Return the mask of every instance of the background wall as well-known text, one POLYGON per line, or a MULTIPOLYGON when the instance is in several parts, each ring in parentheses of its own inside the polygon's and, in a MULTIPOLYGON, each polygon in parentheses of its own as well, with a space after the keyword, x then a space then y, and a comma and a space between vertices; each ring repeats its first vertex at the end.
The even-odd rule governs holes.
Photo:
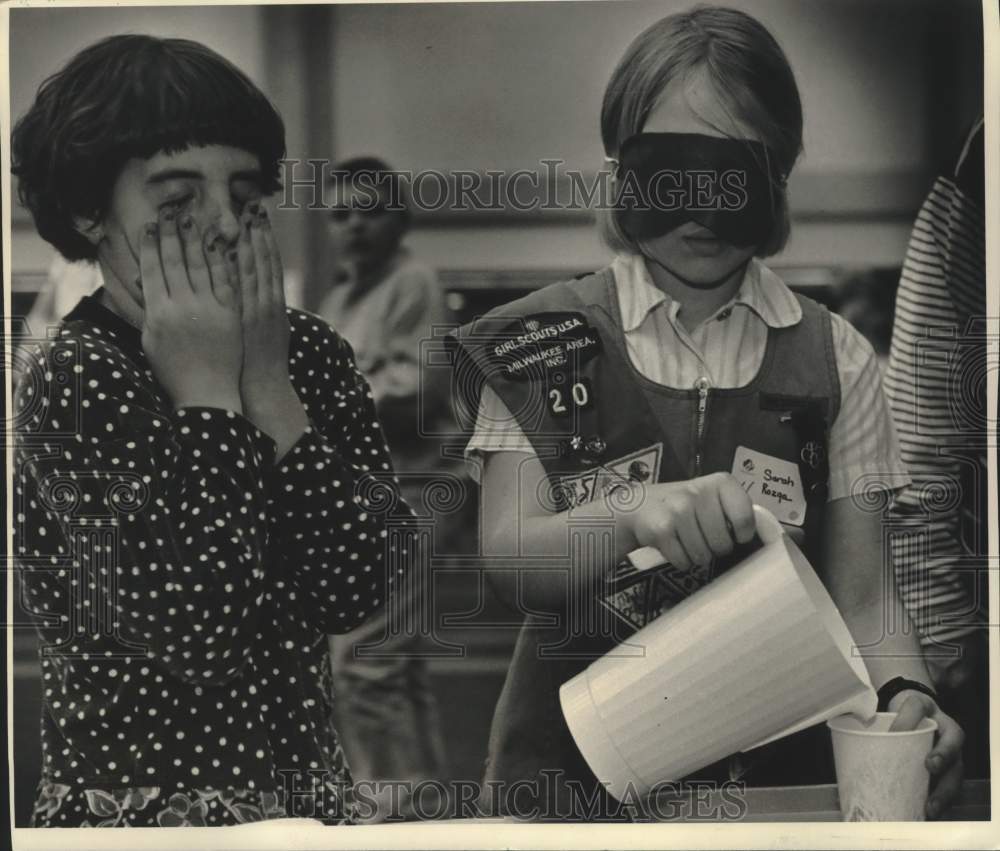
MULTIPOLYGON (((11 114, 16 118, 27 108, 39 83, 79 48, 106 34, 130 31, 200 38, 242 67, 277 102, 289 127, 289 157, 342 157, 363 152, 379 153, 400 169, 539 169, 542 158, 560 158, 569 167, 593 173, 603 162, 597 122, 603 88, 618 57, 637 32, 666 13, 691 6, 687 0, 617 0, 613 2, 491 3, 309 6, 62 9, 11 10, 11 114)), ((982 106, 982 50, 977 0, 730 0, 762 20, 781 42, 797 74, 805 110, 805 153, 789 185, 795 222, 791 242, 774 264, 787 267, 894 266, 901 261, 910 222, 933 173, 982 106)), ((475 213, 422 216, 410 241, 424 258, 445 272, 447 280, 470 287, 539 283, 553 275, 593 268, 606 258, 586 214, 487 215, 475 213)), ((329 257, 321 213, 284 210, 277 218, 293 299, 314 305, 328 277, 329 257)), ((22 215, 16 221, 12 263, 19 288, 33 289, 51 254, 22 215)))
MULTIPOLYGON (((692 6, 685 0, 636 0, 632 2, 351 6, 337 8, 332 22, 334 146, 338 156, 376 150, 399 169, 541 169, 540 160, 558 157, 571 168, 594 172, 603 160, 598 123, 603 88, 620 54, 639 31, 665 14, 692 6)), ((805 110, 805 152, 791 183, 792 209, 798 221, 780 264, 897 264, 902 257, 910 219, 941 151, 940 135, 956 137, 978 109, 974 95, 982 72, 974 45, 977 4, 889 0, 738 0, 729 4, 758 16, 782 44, 796 73, 805 110), (947 100, 937 96, 942 87, 960 100, 966 115, 945 114, 947 100)), ((443 268, 588 269, 605 259, 585 216, 572 223, 559 216, 542 217, 527 227, 516 221, 483 223, 484 216, 470 213, 462 219, 428 222, 413 240, 424 255, 443 268)))
MULTIPOLYGON (((536 168, 540 157, 559 156, 578 169, 597 168, 603 156, 598 129, 599 104, 612 69, 634 35, 663 16, 693 6, 685 0, 637 0, 633 2, 347 6, 335 10, 331 44, 335 59, 333 139, 339 151, 366 150, 378 139, 387 156, 409 168, 536 168)), ((841 0, 738 0, 726 4, 753 14, 774 33, 795 69, 806 111, 806 158, 801 165, 811 172, 896 170, 923 166, 927 156, 926 124, 928 111, 920 83, 929 6, 920 2, 845 2, 841 0)))

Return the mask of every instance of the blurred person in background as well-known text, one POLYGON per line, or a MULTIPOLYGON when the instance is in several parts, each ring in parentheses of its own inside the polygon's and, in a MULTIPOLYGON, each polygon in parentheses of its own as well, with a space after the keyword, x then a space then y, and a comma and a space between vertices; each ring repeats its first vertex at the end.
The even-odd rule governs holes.
POLYGON ((38 294, 26 319, 28 330, 34 336, 44 337, 49 327, 57 326, 64 316, 70 312, 84 296, 91 294, 103 285, 103 279, 98 265, 82 262, 70 262, 58 254, 53 260, 49 268, 45 284, 38 294))
POLYGON ((26 347, 29 340, 43 340, 48 337, 50 328, 56 328, 64 316, 68 314, 82 298, 94 292, 102 286, 103 280, 99 266, 84 262, 70 262, 57 253, 49 267, 45 282, 37 294, 25 319, 24 332, 27 339, 18 339, 17 344, 18 351, 13 361, 14 387, 23 371, 23 365, 29 356, 26 347))
POLYGON ((944 708, 960 722, 967 735, 964 757, 970 777, 989 776, 986 561, 987 547, 987 489, 986 379, 991 374, 986 363, 986 296, 984 174, 984 123, 981 117, 965 137, 953 166, 937 177, 915 221, 904 262, 896 303, 896 313, 885 385, 912 484, 900 493, 892 511, 893 523, 907 525, 926 537, 926 550, 910 535, 893 538, 893 556, 899 589, 921 637, 929 670, 944 708))
MULTIPOLYGON (((343 161, 333 169, 334 206, 329 220, 337 262, 333 281, 319 308, 320 315, 338 329, 353 348, 360 371, 366 376, 386 434, 404 498, 422 517, 431 515, 424 498, 430 484, 446 467, 441 455, 441 441, 423 428, 446 410, 448 388, 434 375, 442 370, 421 372, 421 342, 431 337, 433 328, 448 322, 449 316, 435 271, 415 258, 402 242, 410 223, 409 200, 401 180, 393 185, 390 166, 376 157, 358 157, 343 161)), ((381 809, 373 821, 413 814, 405 802, 416 782, 446 779, 447 762, 436 698, 433 693, 418 631, 398 634, 383 613, 349 634, 331 638, 335 692, 341 696, 338 710, 349 759, 356 778, 377 784, 381 809), (397 781, 412 784, 395 794, 387 784, 397 781)), ((439 551, 458 530, 444 517, 434 524, 434 550, 439 551)), ((417 607, 416 598, 434 589, 414 586, 400 596, 400 606, 417 607)), ((400 622, 419 622, 400 612, 400 622)))

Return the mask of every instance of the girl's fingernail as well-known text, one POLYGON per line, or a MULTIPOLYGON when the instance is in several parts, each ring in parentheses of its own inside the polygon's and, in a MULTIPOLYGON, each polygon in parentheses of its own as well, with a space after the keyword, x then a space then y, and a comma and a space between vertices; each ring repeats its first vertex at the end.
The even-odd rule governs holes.
POLYGON ((206 251, 210 253, 214 253, 216 249, 214 240, 208 242, 206 246, 206 251))
POLYGON ((929 770, 935 773, 939 771, 942 765, 942 761, 941 757, 937 756, 933 756, 929 758, 929 770))
POLYGON ((145 235, 152 237, 157 235, 158 229, 158 224, 154 222, 150 223, 147 223, 145 227, 145 235))
POLYGON ((193 226, 193 221, 188 215, 181 220, 181 226, 183 230, 188 230, 193 226))
POLYGON ((163 220, 166 222, 173 222, 176 215, 175 211, 171 210, 166 210, 163 214, 163 220))

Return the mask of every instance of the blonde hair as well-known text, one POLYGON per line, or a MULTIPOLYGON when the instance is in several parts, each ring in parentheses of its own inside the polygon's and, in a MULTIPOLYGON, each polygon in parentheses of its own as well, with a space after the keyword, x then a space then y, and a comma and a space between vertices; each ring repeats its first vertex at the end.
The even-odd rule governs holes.
MULTIPOLYGON (((616 67, 605 90, 601 114, 601 135, 607 157, 617 160, 622 142, 641 131, 662 90, 672 81, 702 69, 707 73, 729 113, 754 128, 775 161, 762 164, 771 176, 778 201, 774 229, 755 254, 764 258, 783 249, 790 232, 790 220, 784 183, 802 149, 802 107, 794 75, 784 53, 770 32, 757 20, 738 10, 713 6, 702 6, 660 19, 634 39, 616 67)), ((615 209, 605 209, 598 213, 598 223, 603 239, 612 250, 636 253, 638 248, 621 227, 615 209)), ((611 185, 617 192, 617 179, 611 185)))

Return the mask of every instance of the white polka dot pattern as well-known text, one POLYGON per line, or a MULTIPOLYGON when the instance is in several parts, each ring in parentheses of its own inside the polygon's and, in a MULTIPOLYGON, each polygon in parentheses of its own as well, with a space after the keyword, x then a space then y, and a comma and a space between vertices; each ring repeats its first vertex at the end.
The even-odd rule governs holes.
POLYGON ((351 630, 382 604, 388 592, 386 520, 361 495, 365 476, 392 477, 389 456, 367 386, 354 364, 350 349, 328 325, 310 314, 291 310, 291 378, 309 416, 309 429, 277 465, 273 441, 238 413, 208 407, 173 410, 144 357, 138 332, 89 297, 66 319, 58 338, 38 347, 16 397, 18 440, 15 482, 15 542, 27 604, 47 621, 43 625, 43 783, 104 790, 157 786, 165 796, 178 789, 279 789, 290 772, 325 771, 334 783, 350 778, 332 725, 326 635, 351 630))

